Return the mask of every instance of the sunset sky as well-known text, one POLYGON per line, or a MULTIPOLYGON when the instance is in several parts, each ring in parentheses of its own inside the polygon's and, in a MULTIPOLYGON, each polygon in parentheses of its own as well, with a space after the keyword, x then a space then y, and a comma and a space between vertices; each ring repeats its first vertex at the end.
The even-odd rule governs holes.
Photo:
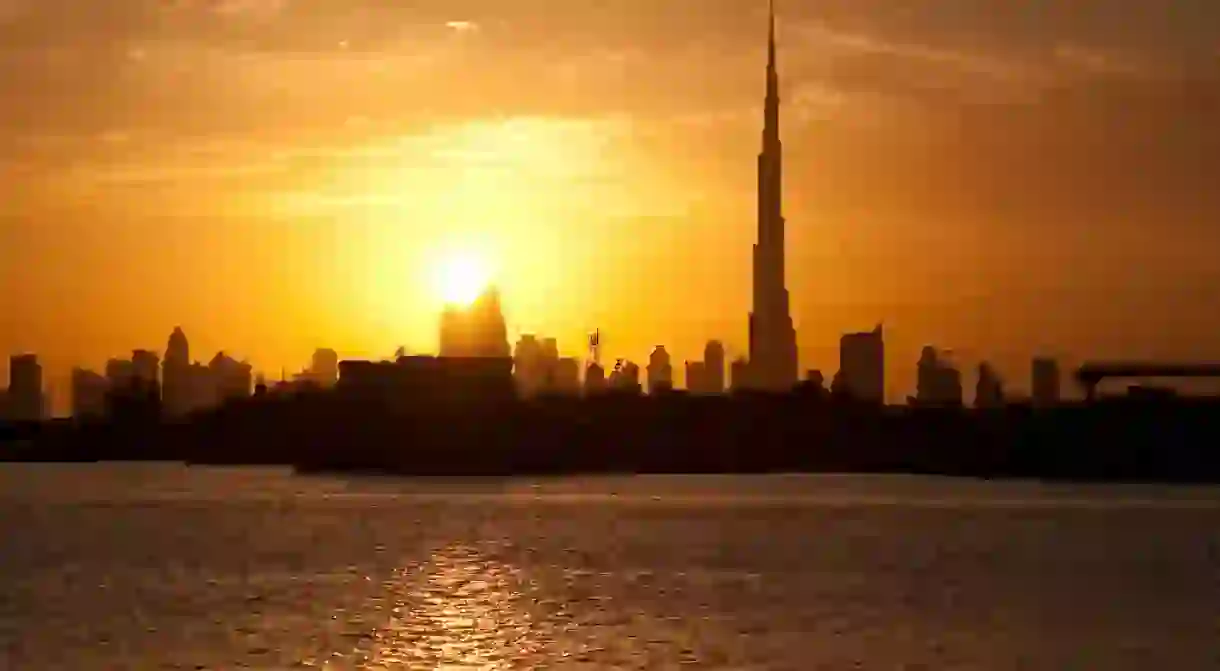
MULTIPOLYGON (((724 339, 732 357, 745 349, 765 52, 764 0, 410 0, 0 0, 0 352, 37 351, 60 389, 72 364, 95 366, 136 346, 162 350, 174 325, 186 329, 198 360, 221 348, 271 374, 301 369, 315 345, 332 346, 345 356, 387 356, 400 344, 413 351, 434 351, 440 296, 432 281, 438 257, 472 253, 489 260, 503 291, 510 330, 554 334, 567 354, 582 354, 585 333, 601 328, 607 355, 644 360, 653 345, 664 342, 677 360, 697 357, 709 337, 724 339)), ((838 334, 886 323, 891 397, 907 393, 921 344, 949 346, 967 367, 986 356, 1024 388, 1031 354, 1049 352, 1071 360, 1108 357, 1220 358, 1220 3, 1210 0, 780 0, 779 32, 790 292, 804 368, 836 369, 838 334)))

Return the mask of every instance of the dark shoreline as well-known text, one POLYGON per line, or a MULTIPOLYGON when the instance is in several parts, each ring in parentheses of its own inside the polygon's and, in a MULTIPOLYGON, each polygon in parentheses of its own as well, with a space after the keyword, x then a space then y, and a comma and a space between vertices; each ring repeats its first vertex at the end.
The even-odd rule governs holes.
POLYGON ((792 394, 765 396, 618 396, 487 402, 426 402, 395 408, 330 392, 307 392, 291 396, 249 399, 177 422, 162 422, 153 414, 128 414, 119 419, 0 426, 0 462, 176 461, 204 465, 277 465, 294 467, 298 472, 448 477, 487 477, 636 474, 884 473, 977 478, 1083 482, 1220 484, 1220 399, 1113 400, 1043 409, 1019 406, 991 409, 879 407, 792 394))

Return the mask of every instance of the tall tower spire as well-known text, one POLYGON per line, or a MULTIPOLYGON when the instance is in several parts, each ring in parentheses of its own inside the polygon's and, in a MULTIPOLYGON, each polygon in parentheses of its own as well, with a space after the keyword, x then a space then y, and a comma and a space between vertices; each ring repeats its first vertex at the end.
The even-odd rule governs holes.
POLYGON ((775 23, 774 0, 769 0, 769 24, 768 47, 768 76, 769 94, 771 90, 771 85, 775 80, 777 71, 776 62, 776 54, 775 23))
POLYGON ((766 75, 765 119, 765 127, 764 150, 768 141, 778 144, 779 136, 779 103, 775 24, 774 0, 769 0, 768 60, 766 75))
POLYGON ((785 224, 782 212, 782 145, 779 133, 779 91, 776 46, 774 0, 770 0, 768 16, 768 54, 762 147, 758 160, 758 242, 754 245, 753 268, 753 310, 750 315, 750 344, 749 387, 780 392, 790 390, 797 382, 797 357, 795 335, 789 311, 789 299, 785 284, 785 224))

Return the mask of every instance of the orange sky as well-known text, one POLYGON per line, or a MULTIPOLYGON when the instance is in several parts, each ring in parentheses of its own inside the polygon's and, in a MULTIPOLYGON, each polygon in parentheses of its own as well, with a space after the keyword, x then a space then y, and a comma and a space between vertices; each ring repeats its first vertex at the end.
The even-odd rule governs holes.
MULTIPOLYGON (((511 328, 556 335, 567 354, 580 354, 586 332, 601 327, 608 355, 644 360, 651 346, 664 342, 677 360, 697 356, 708 337, 724 339, 731 355, 744 351, 764 66, 765 3, 742 0, 628 0, 603 6, 482 0, 417 2, 403 9, 370 0, 128 0, 104 3, 0 0, 0 331, 0 351, 37 350, 60 389, 71 364, 97 365, 136 346, 161 350, 174 325, 183 325, 200 360, 221 348, 271 373, 303 367, 315 345, 331 346, 348 356, 384 356, 399 345, 433 351, 439 298, 430 280, 437 257, 474 248, 496 266, 511 328)), ((1044 350, 1066 357, 1218 357, 1220 194, 1220 47, 1206 26, 1220 23, 1215 2, 1120 0, 1061 3, 1015 0, 914 2, 781 2, 780 30, 790 287, 803 367, 837 368, 837 335, 886 322, 893 398, 907 393, 921 344, 951 346, 966 366, 986 355, 1022 387, 1030 354, 1044 350)))

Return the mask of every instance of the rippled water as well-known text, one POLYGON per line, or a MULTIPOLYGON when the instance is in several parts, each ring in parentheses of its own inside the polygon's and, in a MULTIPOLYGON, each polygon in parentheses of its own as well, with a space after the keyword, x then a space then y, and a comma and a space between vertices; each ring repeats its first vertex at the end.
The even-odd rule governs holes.
POLYGON ((83 467, 5 467, 0 472, 0 669, 534 669, 539 668, 714 669, 1220 669, 1220 489, 1044 486, 875 477, 675 477, 462 482, 301 478, 277 471, 107 465, 83 467))

